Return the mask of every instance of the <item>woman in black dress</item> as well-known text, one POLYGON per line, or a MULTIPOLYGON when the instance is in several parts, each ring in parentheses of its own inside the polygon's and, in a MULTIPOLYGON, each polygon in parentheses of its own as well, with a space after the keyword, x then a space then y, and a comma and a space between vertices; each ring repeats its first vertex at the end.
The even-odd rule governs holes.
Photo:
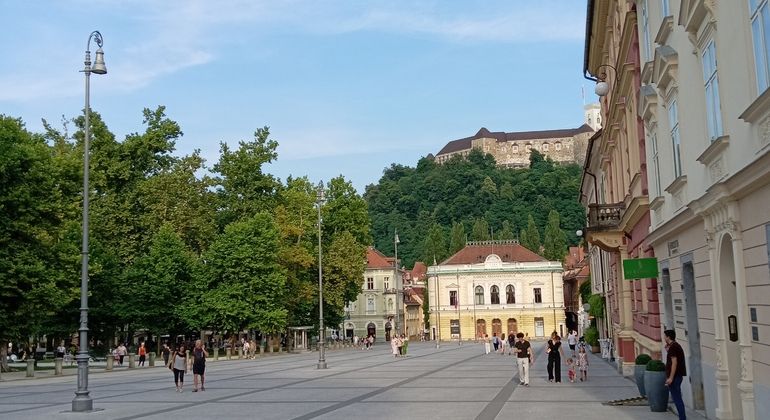
POLYGON ((546 351, 548 355, 548 361, 547 366, 549 382, 561 383, 561 357, 563 353, 560 338, 557 334, 553 334, 551 339, 548 342, 546 351))
POLYGON ((192 353, 193 360, 192 367, 194 378, 194 387, 193 392, 201 391, 205 391, 204 380, 206 358, 208 354, 203 345, 201 339, 195 341, 195 346, 192 353), (198 381, 200 377, 200 389, 198 386, 198 381))

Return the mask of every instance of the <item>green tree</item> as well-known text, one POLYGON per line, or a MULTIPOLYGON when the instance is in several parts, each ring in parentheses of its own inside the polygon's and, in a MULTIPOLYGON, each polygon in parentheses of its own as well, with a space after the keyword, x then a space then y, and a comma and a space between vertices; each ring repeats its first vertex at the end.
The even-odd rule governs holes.
POLYGON ((323 260, 324 300, 324 319, 327 326, 339 325, 344 319, 344 307, 348 302, 356 300, 360 292, 366 264, 366 246, 357 242, 352 233, 344 231, 334 235, 329 246, 326 250, 323 260))
POLYGON ((433 261, 443 261, 447 255, 446 243, 444 237, 444 229, 438 224, 434 222, 425 238, 423 244, 423 253, 422 260, 428 262, 429 264, 433 261))
POLYGON ((502 228, 498 235, 499 240, 511 240, 515 239, 515 236, 512 229, 510 221, 506 220, 504 220, 502 224, 502 228))
MULTIPOLYGON (((283 305, 283 297, 286 275, 278 260, 280 243, 279 232, 271 215, 262 211, 250 218, 226 226, 224 233, 215 241, 204 257, 207 267, 203 280, 207 282, 201 301, 201 310, 185 312, 187 316, 193 315, 198 318, 197 327, 210 327, 227 331, 231 333, 251 328, 273 333, 285 327, 287 313, 283 305)), ((196 319, 188 319, 189 324, 193 324, 196 319)))
POLYGON ((522 246, 536 253, 540 253, 541 244, 540 235, 539 231, 531 214, 529 214, 527 222, 527 228, 522 231, 520 241, 522 246))
POLYGON ((548 223, 544 232, 543 255, 545 258, 551 261, 561 261, 563 260, 567 250, 567 245, 566 236, 564 232, 560 227, 560 218, 558 212, 554 210, 551 210, 548 216, 548 223))
POLYGON ((451 233, 450 245, 449 254, 452 255, 464 248, 466 243, 466 238, 464 226, 462 223, 453 222, 452 226, 451 233))
POLYGON ((482 218, 477 218, 474 222, 472 229, 472 240, 477 241, 485 241, 490 239, 489 225, 486 220, 482 218))

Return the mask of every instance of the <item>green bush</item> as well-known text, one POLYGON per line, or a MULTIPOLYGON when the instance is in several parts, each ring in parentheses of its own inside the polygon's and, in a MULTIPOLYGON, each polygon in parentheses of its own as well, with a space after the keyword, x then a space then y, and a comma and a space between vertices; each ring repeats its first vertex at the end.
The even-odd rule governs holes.
POLYGON ((590 315, 596 318, 604 318, 604 310, 605 304, 604 297, 599 294, 592 294, 588 300, 590 307, 588 311, 589 315, 590 315))
POLYGON ((660 360, 651 360, 647 363, 646 367, 646 371, 665 371, 665 364, 660 360))
POLYGON ((597 328, 592 326, 592 327, 587 328, 584 332, 584 338, 587 343, 592 346, 597 346, 598 344, 599 333, 597 328))
POLYGON ((650 355, 645 354, 640 354, 636 357, 635 361, 635 365, 647 365, 650 360, 652 360, 650 355))

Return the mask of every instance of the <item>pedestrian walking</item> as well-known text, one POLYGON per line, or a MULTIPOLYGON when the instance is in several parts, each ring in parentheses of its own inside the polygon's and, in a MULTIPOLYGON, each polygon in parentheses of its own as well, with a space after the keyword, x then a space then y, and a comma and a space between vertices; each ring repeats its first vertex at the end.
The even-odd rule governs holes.
POLYGON ((492 344, 495 352, 497 352, 499 347, 499 338, 497 335, 497 333, 493 333, 492 344))
POLYGON ((398 340, 397 336, 393 336, 392 338, 391 336, 391 344, 392 354, 395 356, 393 357, 398 357, 398 347, 397 340, 398 340))
POLYGON ((168 365, 171 352, 171 350, 167 343, 164 343, 161 351, 162 357, 164 361, 164 365, 168 365))
POLYGON ((566 365, 568 369, 568 378, 571 383, 574 383, 575 381, 576 374, 575 369, 575 362, 573 358, 569 356, 566 360, 566 365))
POLYGON ((681 391, 681 384, 684 376, 686 376, 686 364, 684 358, 684 353, 680 344, 676 340, 676 334, 675 330, 666 330, 664 333, 667 351, 666 366, 666 379, 665 383, 669 390, 680 420, 686 420, 686 414, 681 391))
POLYGON ((484 334, 484 353, 485 355, 490 353, 490 341, 488 335, 489 334, 484 334))
POLYGON ((509 332, 507 340, 508 340, 508 354, 510 355, 515 351, 514 346, 516 342, 516 335, 510 332, 509 332))
POLYGON ((245 358, 248 359, 250 358, 250 353, 251 347, 249 341, 244 341, 243 344, 243 353, 245 358))
POLYGON ((548 355, 548 361, 547 366, 549 382, 561 383, 561 358, 563 354, 563 350, 561 347, 561 342, 558 334, 554 333, 547 344, 546 352, 548 355))
POLYGON ((580 374, 580 381, 587 381, 588 367, 589 364, 585 346, 581 346, 578 351, 578 355, 576 363, 580 374))
POLYGON ((507 344, 506 338, 505 334, 501 334, 500 341, 500 354, 503 355, 505 354, 505 348, 507 344))
POLYGON ((401 336, 397 336, 397 340, 398 356, 403 356, 404 352, 403 354, 404 337, 405 338, 404 334, 399 335, 401 336))
POLYGON ((571 351, 571 355, 573 358, 576 357, 576 347, 578 340, 577 336, 577 332, 574 330, 570 330, 567 339, 568 345, 571 351))
POLYGON ((119 361, 119 365, 122 366, 123 364, 124 358, 127 353, 127 349, 125 345, 122 343, 120 343, 116 350, 118 357, 119 361))
POLYGON ((408 356, 407 355, 408 345, 409 342, 408 337, 402 334, 402 351, 401 355, 404 357, 408 356))
POLYGON ((143 341, 140 345, 139 350, 138 348, 139 361, 138 365, 140 366, 144 366, 145 364, 147 351, 146 353, 145 343, 143 341))
POLYGON ((188 359, 185 351, 185 347, 182 343, 172 355, 170 362, 169 360, 168 368, 174 373, 174 380, 176 387, 176 392, 183 393, 183 388, 184 376, 188 369, 188 359))
POLYGON ((529 386, 529 366, 532 360, 531 344, 524 339, 524 334, 520 332, 517 335, 518 340, 514 345, 516 352, 520 385, 529 386))
POLYGON ((66 351, 66 349, 64 345, 64 342, 61 342, 59 346, 57 348, 55 357, 58 358, 64 358, 66 351))
MULTIPOLYGON (((208 353, 203 345, 202 341, 200 339, 195 341, 195 346, 192 353, 193 358, 192 361, 192 367, 194 378, 194 388, 192 392, 205 391, 204 380, 205 382, 205 367, 206 357, 208 357, 208 353), (198 385, 200 379, 200 389, 198 385)), ((248 342, 244 342, 244 345, 248 345, 248 342)))

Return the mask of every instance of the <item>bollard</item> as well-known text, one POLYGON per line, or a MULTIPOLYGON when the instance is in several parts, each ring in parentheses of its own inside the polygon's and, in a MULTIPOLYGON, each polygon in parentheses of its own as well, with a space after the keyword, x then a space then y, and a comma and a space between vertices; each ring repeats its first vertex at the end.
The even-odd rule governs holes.
POLYGON ((231 360, 232 356, 232 348, 227 348, 226 351, 227 360, 231 360))
POLYGON ((262 345, 260 343, 259 350, 259 355, 260 357, 263 356, 264 349, 262 345))
POLYGON ((278 348, 278 352, 279 354, 283 353, 283 347, 279 342, 278 348))
POLYGON ((115 357, 111 354, 109 355, 107 355, 106 362, 106 366, 105 370, 108 371, 112 371, 114 366, 115 357))
POLYGON ((26 363, 27 363, 26 370, 26 377, 34 377, 35 369, 35 361, 33 360, 27 360, 26 363))
POLYGON ((63 367, 62 369, 63 362, 63 358, 56 357, 54 361, 55 363, 55 368, 54 373, 57 377, 58 376, 63 374, 63 367))
POLYGON ((136 367, 136 355, 132 353, 129 353, 128 357, 129 359, 129 369, 132 369, 136 367))
POLYGON ((149 355, 149 365, 150 367, 154 367, 155 366, 155 362, 156 356, 155 352, 150 352, 149 355))
POLYGON ((243 359, 243 347, 239 347, 238 350, 238 359, 243 359))
POLYGON ((219 360, 219 347, 217 346, 218 347, 214 347, 213 352, 213 358, 215 361, 219 360))

